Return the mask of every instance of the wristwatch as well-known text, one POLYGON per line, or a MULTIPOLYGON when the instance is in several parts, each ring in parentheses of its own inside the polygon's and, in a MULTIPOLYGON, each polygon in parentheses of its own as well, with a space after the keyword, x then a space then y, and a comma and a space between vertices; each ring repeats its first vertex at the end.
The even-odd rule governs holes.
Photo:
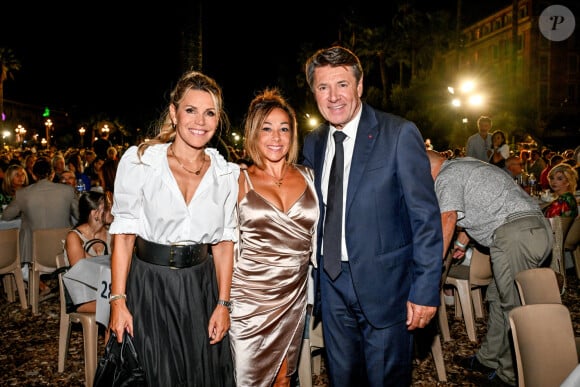
POLYGON ((229 313, 231 313, 233 308, 232 306, 232 302, 231 301, 227 301, 220 299, 217 302, 218 305, 222 305, 226 307, 228 309, 229 313))

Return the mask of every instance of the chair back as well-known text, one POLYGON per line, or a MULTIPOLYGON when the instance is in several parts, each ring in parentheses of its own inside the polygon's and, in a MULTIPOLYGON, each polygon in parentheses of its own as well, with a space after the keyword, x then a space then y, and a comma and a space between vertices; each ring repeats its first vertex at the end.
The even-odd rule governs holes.
POLYGON ((558 275, 559 279, 562 283, 561 290, 561 294, 564 293, 566 286, 566 271, 564 253, 564 243, 568 232, 575 218, 568 217, 556 216, 557 217, 548 218, 552 227, 554 238, 552 249, 552 254, 550 266, 558 275))
POLYGON ((19 228, 12 229, 0 230, 0 274, 3 274, 12 270, 5 271, 6 269, 10 269, 14 264, 17 259, 20 264, 19 247, 19 228))
POLYGON ((580 216, 576 216, 573 221, 566 235, 564 242, 564 249, 569 251, 573 251, 580 243, 580 216))
POLYGON ((40 267, 46 268, 47 273, 55 270, 55 256, 64 250, 64 242, 68 233, 72 229, 69 227, 64 227, 62 228, 58 228, 38 229, 33 231, 33 254, 32 259, 40 267))
POLYGON ((535 304, 562 304, 560 291, 555 272, 550 268, 532 268, 520 272, 515 275, 515 280, 522 305, 535 304))
MULTIPOLYGON (((477 342, 477 335, 475 322, 475 318, 484 318, 484 306, 482 292, 482 287, 489 285, 493 279, 490 256, 481 252, 474 248, 469 266, 465 265, 451 265, 445 278, 445 284, 455 287, 455 316, 459 318, 463 317, 467 333, 470 341, 477 342)), ((444 298, 444 293, 441 291, 441 305, 438 312, 439 323, 444 341, 451 340, 448 320, 444 298)))
POLYGON ((493 278, 490 255, 482 253, 478 249, 474 248, 472 254, 470 263, 469 276, 471 286, 485 286, 490 284, 493 278))
POLYGON ((32 262, 29 279, 29 299, 33 314, 37 315, 39 311, 40 293, 39 295, 40 279, 40 273, 51 273, 56 269, 55 256, 64 251, 64 242, 71 227, 56 228, 40 229, 33 230, 32 241, 32 262))
MULTIPOLYGON (((68 353, 69 347, 71 328, 71 323, 79 323, 82 325, 84 345, 85 377, 85 387, 92 387, 97 366, 98 346, 98 328, 96 318, 96 313, 84 312, 74 312, 68 313, 66 306, 65 286, 63 280, 64 272, 59 272, 58 276, 60 307, 60 320, 58 352, 58 372, 64 372, 66 359, 68 353)), ((57 269, 70 265, 63 251, 56 254, 55 264, 57 269)))
POLYGON ((14 291, 14 284, 16 285, 22 308, 27 310, 28 304, 26 297, 24 281, 22 273, 19 246, 19 228, 0 230, 0 276, 3 276, 4 289, 9 302, 15 302, 14 291))
POLYGON ((536 387, 559 386, 574 369, 578 363, 575 340, 570 312, 567 307, 562 304, 529 304, 512 309, 509 314, 509 320, 512 332, 516 358, 518 381, 519 387, 536 387))

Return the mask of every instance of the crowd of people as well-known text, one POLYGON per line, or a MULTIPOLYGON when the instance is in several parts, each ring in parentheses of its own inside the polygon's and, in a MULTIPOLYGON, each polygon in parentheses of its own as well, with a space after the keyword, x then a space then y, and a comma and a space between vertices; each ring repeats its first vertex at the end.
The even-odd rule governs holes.
MULTIPOLYGON (((104 132, 91 149, 70 149, 65 152, 14 152, 4 161, 0 198, 4 219, 22 218, 22 261, 29 262, 31 230, 49 227, 71 227, 64 248, 70 264, 99 255, 111 254, 110 320, 107 329, 121 341, 125 331, 131 334, 149 385, 218 386, 290 386, 295 376, 308 318, 323 326, 327 372, 331 386, 411 386, 415 333, 426 328, 438 311, 444 256, 463 259, 468 245, 475 243, 488 249, 495 279, 486 291, 489 308, 486 335, 478 352, 468 357, 455 359, 481 385, 516 385, 516 378, 509 341, 508 311, 520 304, 513 277, 517 272, 542 265, 549 259, 553 238, 548 216, 578 217, 576 193, 580 150, 510 150, 504 130, 492 130, 492 117, 482 116, 477 122, 478 131, 467 139, 465 150, 437 152, 413 122, 364 103, 363 68, 355 53, 343 47, 334 46, 318 50, 305 62, 305 76, 324 123, 307 135, 300 150, 296 113, 279 88, 265 88, 250 101, 244 122, 244 151, 214 147, 216 134, 229 126, 221 88, 214 79, 198 71, 186 71, 177 82, 156 125, 156 137, 118 152, 104 132), (545 189, 555 196, 541 208, 536 198, 545 189), (52 212, 38 211, 39 206, 50 206, 52 212)), ((95 311, 95 302, 70 306, 71 310, 95 311)))

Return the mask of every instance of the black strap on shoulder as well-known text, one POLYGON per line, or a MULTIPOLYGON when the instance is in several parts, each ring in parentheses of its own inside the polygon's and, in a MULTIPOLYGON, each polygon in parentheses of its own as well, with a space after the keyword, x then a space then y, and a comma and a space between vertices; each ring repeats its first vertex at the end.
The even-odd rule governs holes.
POLYGON ((96 244, 101 244, 104 246, 104 250, 103 255, 108 255, 109 253, 107 243, 101 239, 96 238, 88 241, 84 244, 84 248, 85 252, 89 252, 90 249, 96 244))

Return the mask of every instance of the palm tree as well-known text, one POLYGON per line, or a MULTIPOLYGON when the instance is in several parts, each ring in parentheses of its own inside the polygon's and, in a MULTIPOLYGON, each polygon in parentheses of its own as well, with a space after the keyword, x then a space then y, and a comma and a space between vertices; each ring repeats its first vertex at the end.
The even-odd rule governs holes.
POLYGON ((3 94, 3 89, 4 81, 9 78, 14 80, 14 72, 20 70, 21 66, 20 62, 16 58, 12 50, 7 48, 0 47, 0 63, 1 67, 0 80, 0 114, 3 115, 4 114, 3 103, 4 99, 3 94))

